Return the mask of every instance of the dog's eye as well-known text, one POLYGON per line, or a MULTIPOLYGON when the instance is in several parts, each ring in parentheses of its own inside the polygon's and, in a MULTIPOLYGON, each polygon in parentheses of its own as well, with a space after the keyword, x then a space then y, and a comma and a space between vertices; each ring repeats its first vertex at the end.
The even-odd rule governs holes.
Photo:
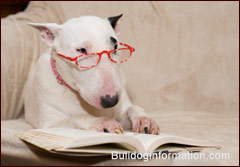
POLYGON ((76 49, 77 52, 82 52, 80 53, 86 54, 87 52, 85 48, 79 48, 81 49, 76 49))

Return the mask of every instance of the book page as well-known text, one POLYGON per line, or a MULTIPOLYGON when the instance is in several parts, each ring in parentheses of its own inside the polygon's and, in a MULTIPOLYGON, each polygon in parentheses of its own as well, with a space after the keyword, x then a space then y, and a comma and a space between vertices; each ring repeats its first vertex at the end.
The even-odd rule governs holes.
POLYGON ((159 135, 146 134, 140 133, 129 132, 125 132, 125 135, 132 136, 136 138, 142 143, 143 143, 144 149, 144 150, 148 152, 149 149, 153 143, 158 141, 168 135, 166 135, 162 133, 159 135))
POLYGON ((130 151, 134 151, 138 152, 139 150, 143 150, 143 147, 141 142, 137 139, 131 136, 127 136, 124 134, 105 133, 101 132, 92 131, 88 131, 76 129, 64 128, 51 128, 47 129, 33 129, 28 131, 19 137, 22 139, 37 146, 47 150, 67 149, 78 148, 82 147, 98 145, 110 143, 114 143, 120 145, 124 149, 130 151))
POLYGON ((34 129, 35 132, 39 132, 46 133, 54 135, 63 136, 74 139, 74 138, 84 135, 88 135, 86 136, 91 135, 89 136, 93 135, 95 136, 99 134, 103 134, 101 132, 93 131, 89 131, 77 129, 67 128, 47 128, 49 129, 45 128, 47 129, 34 129))
MULTIPOLYGON (((173 136, 162 133, 160 135, 156 135, 136 133, 125 131, 124 134, 105 133, 101 132, 81 130, 77 129, 63 128, 53 128, 49 129, 33 129, 28 131, 22 135, 20 135, 20 138, 26 141, 44 149, 49 151, 52 150, 68 150, 72 149, 80 151, 82 146, 82 152, 91 150, 90 148, 85 148, 88 146, 93 146, 107 144, 116 144, 120 145, 122 150, 131 151, 135 151, 139 153, 153 153, 157 149, 161 150, 160 146, 167 144, 179 144, 195 146, 210 147, 217 147, 209 142, 204 141, 191 139, 175 136, 173 136)), ((93 152, 97 152, 97 149, 92 147, 92 153, 93 152)), ((101 152, 102 149, 98 151, 101 152)))
POLYGON ((179 144, 165 144, 160 146, 154 150, 154 153, 174 153, 182 151, 193 151, 195 152, 200 151, 204 148, 192 146, 179 144))
POLYGON ((60 129, 32 129, 22 134, 16 134, 16 136, 23 140, 28 142, 34 145, 49 151, 50 150, 58 148, 63 148, 66 144, 71 142, 73 139, 73 137, 69 135, 58 135, 65 132, 60 129))
POLYGON ((121 144, 109 143, 110 144, 105 144, 89 146, 83 147, 74 148, 60 149, 62 148, 58 149, 55 149, 55 151, 69 153, 95 153, 110 154, 114 151, 115 152, 121 153, 125 153, 127 151, 135 151, 130 149, 124 149, 126 148, 122 145, 121 144))
POLYGON ((193 139, 181 137, 177 136, 169 135, 162 133, 159 135, 145 134, 129 132, 124 133, 129 136, 133 136, 137 138, 142 144, 143 142, 144 150, 146 150, 146 153, 152 153, 157 150, 169 150, 174 148, 174 150, 180 149, 181 150, 189 148, 193 148, 193 146, 204 147, 208 147, 219 148, 219 146, 215 145, 214 144, 207 141, 193 139), (169 145, 164 145, 167 144, 169 145), (178 145, 173 145, 176 144, 178 145), (162 148, 160 147, 163 146, 162 148))

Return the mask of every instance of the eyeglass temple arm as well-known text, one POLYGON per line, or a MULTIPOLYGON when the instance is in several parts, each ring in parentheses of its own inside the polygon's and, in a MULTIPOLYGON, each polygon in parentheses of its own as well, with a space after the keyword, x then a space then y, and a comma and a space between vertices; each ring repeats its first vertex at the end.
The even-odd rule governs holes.
POLYGON ((75 61, 77 58, 78 57, 71 58, 73 57, 66 56, 61 54, 57 52, 57 56, 58 55, 71 61, 75 61))
POLYGON ((130 48, 133 53, 135 50, 134 48, 126 44, 122 43, 119 44, 127 47, 130 48))

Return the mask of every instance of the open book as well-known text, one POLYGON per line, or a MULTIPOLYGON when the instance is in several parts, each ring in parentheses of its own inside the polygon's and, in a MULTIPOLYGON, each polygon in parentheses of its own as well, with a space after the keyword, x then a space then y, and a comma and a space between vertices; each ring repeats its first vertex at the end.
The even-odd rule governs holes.
POLYGON ((198 140, 192 139, 169 135, 161 133, 160 135, 143 134, 130 132, 124 132, 124 134, 103 133, 103 132, 88 131, 76 129, 58 128, 53 128, 51 129, 33 129, 26 132, 17 136, 21 139, 36 146, 51 152, 72 155, 81 155, 85 154, 91 155, 110 154, 113 152, 122 153, 126 153, 126 151, 144 154, 144 153, 151 154, 155 152, 177 152, 185 150, 194 151, 199 151, 204 148, 221 148, 207 141, 198 140))

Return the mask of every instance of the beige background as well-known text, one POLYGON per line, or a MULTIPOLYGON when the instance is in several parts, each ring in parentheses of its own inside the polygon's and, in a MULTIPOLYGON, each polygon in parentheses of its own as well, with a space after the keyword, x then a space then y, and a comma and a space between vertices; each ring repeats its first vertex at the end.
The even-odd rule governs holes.
MULTIPOLYGON (((31 128, 23 119, 9 120, 19 118, 23 113, 23 88, 29 72, 33 67, 38 57, 46 47, 41 40, 38 32, 25 24, 29 22, 55 22, 60 23, 70 18, 85 15, 96 15, 104 18, 124 13, 123 17, 119 21, 121 32, 119 39, 123 42, 135 47, 136 51, 130 60, 126 63, 121 65, 127 77, 129 95, 134 103, 140 105, 145 108, 146 112, 158 122, 162 132, 192 138, 209 140, 222 146, 222 150, 211 150, 207 152, 226 152, 231 154, 231 160, 195 161, 188 160, 167 162, 161 161, 152 161, 148 163, 129 161, 120 161, 124 165, 197 165, 239 165, 239 37, 239 2, 233 2, 146 2, 96 2, 31 2, 26 11, 1 20, 2 25, 1 38, 1 91, 1 108, 2 124, 1 131, 2 137, 1 142, 3 155, 7 155, 31 159, 36 163, 43 162, 70 164, 62 159, 54 159, 30 149, 13 134, 23 132, 31 128)), ((107 160, 87 160, 83 158, 78 160, 77 164, 113 165, 120 162, 107 160)))
POLYGON ((124 14, 119 23, 121 32, 120 37, 120 41, 130 44, 136 48, 136 52, 130 61, 122 65, 125 71, 127 78, 129 91, 134 102, 143 106, 147 111, 156 112, 165 112, 173 110, 201 110, 214 112, 233 111, 238 111, 239 91, 239 41, 238 37, 239 31, 239 26, 238 3, 220 2, 123 2, 61 2, 67 19, 84 15, 95 15, 103 17, 113 16, 122 13, 124 14))

